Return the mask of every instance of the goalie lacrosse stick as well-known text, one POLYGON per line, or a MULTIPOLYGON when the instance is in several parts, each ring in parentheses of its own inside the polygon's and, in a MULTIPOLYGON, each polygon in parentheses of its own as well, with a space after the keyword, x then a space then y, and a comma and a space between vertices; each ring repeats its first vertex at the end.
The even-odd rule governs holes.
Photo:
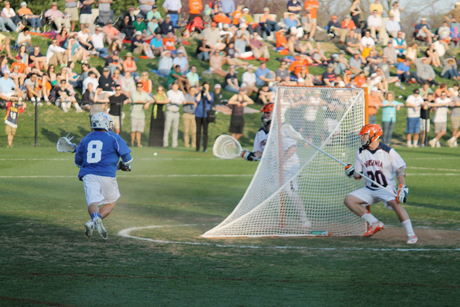
POLYGON ((74 138, 72 137, 69 138, 70 132, 67 136, 63 137, 60 138, 57 143, 57 148, 58 152, 64 153, 66 152, 75 153, 76 151, 77 146, 73 143, 70 141, 74 138))
POLYGON ((213 154, 217 157, 223 159, 233 159, 239 156, 244 152, 240 144, 236 139, 229 135, 224 135, 219 136, 216 140, 213 147, 213 154))
MULTIPOLYGON (((339 160, 333 156, 326 152, 321 149, 310 142, 304 139, 301 134, 294 129, 291 125, 287 124, 286 124, 281 127, 281 134, 284 136, 290 137, 298 141, 302 141, 308 144, 320 152, 324 154, 332 159, 337 162, 343 165, 343 166, 347 166, 347 164, 339 160)), ((380 184, 374 180, 373 180, 361 173, 355 170, 355 173, 366 179, 370 181, 380 188, 383 189, 392 195, 396 197, 399 197, 394 192, 388 189, 380 184)))

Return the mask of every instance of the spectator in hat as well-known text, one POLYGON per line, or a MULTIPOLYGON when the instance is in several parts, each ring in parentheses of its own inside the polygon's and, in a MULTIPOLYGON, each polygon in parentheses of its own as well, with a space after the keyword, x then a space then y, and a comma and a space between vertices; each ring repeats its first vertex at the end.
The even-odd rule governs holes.
POLYGON ((132 51, 134 54, 141 55, 143 52, 151 59, 155 58, 149 44, 144 42, 142 38, 142 33, 138 30, 133 37, 132 39, 132 43, 131 47, 132 51))
POLYGON ((434 34, 432 33, 428 24, 426 24, 426 18, 421 18, 421 19, 420 23, 415 26, 416 34, 416 36, 418 39, 425 40, 430 44, 432 43, 432 41, 434 34))
POLYGON ((161 30, 159 27, 157 20, 155 16, 153 16, 151 20, 150 19, 147 25, 147 29, 146 32, 147 36, 152 36, 152 39, 157 33, 161 35, 161 30))
POLYGON ((220 34, 220 30, 217 27, 217 23, 215 22, 211 22, 211 27, 206 28, 203 32, 203 38, 206 39, 207 46, 208 46, 212 49, 218 50, 222 50, 225 49, 226 45, 222 42, 220 34))
POLYGON ((107 25, 103 28, 103 30, 105 34, 105 38, 108 44, 111 45, 113 41, 116 41, 120 49, 123 49, 123 40, 126 36, 126 33, 121 32, 113 26, 113 20, 109 20, 107 25))
POLYGON ((393 40, 389 40, 387 45, 388 46, 383 49, 383 56, 386 56, 389 63, 393 65, 397 63, 398 62, 397 57, 397 53, 393 43, 393 40))
POLYGON ((397 68, 397 75, 401 83, 402 82, 408 82, 415 83, 416 81, 413 74, 410 73, 410 67, 412 63, 412 60, 410 59, 406 59, 405 61, 400 63, 397 68))
POLYGON ((151 11, 148 12, 146 18, 148 20, 152 20, 154 16, 159 23, 163 21, 163 19, 160 13, 157 9, 157 5, 155 3, 152 7, 151 11))
POLYGON ((170 50, 166 50, 162 52, 159 62, 158 69, 160 76, 167 77, 168 77, 171 72, 173 60, 171 56, 171 52, 170 50))
POLYGON ((441 73, 441 77, 443 78, 455 80, 459 80, 460 78, 459 72, 458 72, 457 68, 457 64, 454 58, 450 58, 446 59, 443 59, 443 65, 444 63, 443 69, 441 73))
POLYGON ((235 35, 238 40, 239 37, 240 39, 242 35, 245 35, 245 37, 247 40, 250 36, 251 35, 249 31, 248 30, 248 26, 247 24, 242 22, 242 23, 239 24, 238 28, 240 28, 236 31, 236 35, 235 35))
MULTIPOLYGON (((385 28, 389 36, 393 38, 397 38, 398 34, 401 30, 401 28, 400 23, 396 21, 394 15, 392 14, 389 15, 390 19, 385 23, 385 28)), ((406 35, 402 32, 403 34, 402 38, 406 37, 404 36, 406 35)))
POLYGON ((182 5, 180 0, 165 0, 163 4, 163 7, 165 11, 165 13, 169 15, 173 24, 175 28, 179 19, 179 13, 180 15, 182 5))
POLYGON ((161 55, 161 54, 165 49, 165 47, 163 45, 163 39, 160 33, 157 33, 155 37, 151 39, 150 44, 150 46, 154 55, 157 56, 161 55))
POLYGON ((138 69, 134 58, 131 52, 129 52, 124 56, 123 57, 123 64, 122 62, 123 70, 122 68, 123 73, 130 72, 133 77, 134 78, 139 77, 139 73, 138 75, 137 70, 138 69))
POLYGON ((349 35, 350 30, 348 29, 342 29, 342 27, 340 23, 338 22, 337 17, 336 15, 333 15, 328 23, 329 31, 333 32, 334 33, 340 37, 340 42, 342 45, 345 41, 346 36, 349 35))
MULTIPOLYGON (((140 6, 139 5, 140 13, 144 16, 148 16, 148 15, 152 10, 153 6, 155 5, 155 1, 153 0, 139 0, 140 6)), ((147 19, 149 19, 148 17, 147 19)))
POLYGON ((173 62, 173 66, 178 65, 180 66, 181 70, 182 73, 185 74, 189 71, 189 63, 186 57, 184 57, 184 53, 182 49, 178 49, 180 50, 177 50, 177 57, 174 58, 173 62))
POLYGON ((160 23, 160 27, 162 36, 165 37, 171 32, 172 33, 174 33, 174 25, 172 21, 171 20, 171 15, 167 14, 165 17, 164 21, 160 23))
MULTIPOLYGON (((27 8, 27 4, 24 0, 20 5, 21 7, 18 11, 18 15, 19 17, 27 19, 28 21, 31 25, 31 32, 34 32, 41 33, 40 29, 41 27, 41 20, 40 16, 34 15, 31 10, 27 8)), ((92 1, 94 0, 89 0, 92 1)))
POLYGON ((112 77, 111 76, 109 67, 104 67, 103 71, 101 75, 98 80, 99 86, 103 89, 104 93, 110 96, 114 94, 115 83, 112 77))
POLYGON ((335 68, 334 64, 328 64, 327 70, 322 74, 322 85, 325 86, 334 86, 334 83, 337 77, 337 76, 334 72, 334 68, 335 68))
POLYGON ((242 23, 246 24, 248 26, 247 31, 248 31, 250 35, 255 31, 261 32, 260 31, 260 25, 257 23, 255 23, 253 18, 249 13, 249 8, 245 7, 242 11, 242 15, 241 17, 242 23))
POLYGON ((300 22, 298 17, 293 13, 288 13, 288 17, 284 20, 285 25, 286 25, 285 29, 291 33, 291 35, 295 35, 298 39, 299 38, 303 37, 303 29, 300 22))
POLYGON ((420 124, 420 108, 423 103, 423 97, 419 96, 420 92, 418 89, 413 90, 413 95, 411 95, 406 99, 407 117, 406 133, 407 135, 407 147, 416 147, 418 143, 419 138, 420 124), (411 138, 413 134, 413 139, 411 138))
POLYGON ((361 29, 357 28, 350 15, 346 15, 344 20, 341 25, 342 29, 346 29, 350 30, 348 37, 353 37, 357 39, 360 39, 361 37, 361 29))
POLYGON ((268 7, 263 8, 263 14, 260 18, 260 20, 261 30, 265 31, 266 35, 270 37, 271 31, 275 32, 280 30, 278 23, 275 21, 274 17, 270 15, 270 11, 268 7))
POLYGON ((133 25, 136 31, 136 33, 139 32, 141 32, 141 37, 144 41, 153 38, 153 35, 148 35, 147 32, 147 26, 145 22, 143 20, 143 16, 139 14, 139 15, 136 16, 136 21, 133 22, 133 25))
POLYGON ((57 30, 57 32, 60 32, 62 25, 66 28, 70 28, 70 20, 69 16, 67 16, 59 10, 57 8, 57 3, 53 2, 50 9, 46 11, 44 16, 48 18, 54 22, 56 26, 57 30))
POLYGON ((316 24, 311 17, 311 13, 309 9, 305 11, 305 16, 302 16, 300 21, 304 32, 304 38, 310 41, 314 41, 314 36, 316 29, 316 24))
POLYGON ((119 58, 119 54, 118 51, 114 51, 112 54, 112 56, 107 57, 104 67, 107 68, 110 73, 110 75, 113 75, 114 71, 117 69, 121 71, 123 70, 123 61, 119 58))

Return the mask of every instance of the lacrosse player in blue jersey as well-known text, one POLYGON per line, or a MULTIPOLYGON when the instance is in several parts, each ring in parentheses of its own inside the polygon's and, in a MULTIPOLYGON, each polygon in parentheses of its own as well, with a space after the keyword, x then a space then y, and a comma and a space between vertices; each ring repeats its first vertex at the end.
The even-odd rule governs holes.
POLYGON ((117 169, 124 171, 131 171, 130 166, 133 159, 130 153, 131 151, 124 140, 118 135, 110 131, 111 124, 113 120, 110 116, 103 112, 92 115, 91 122, 91 127, 93 131, 83 138, 77 148, 75 156, 75 165, 80 168, 79 175, 79 179, 83 181, 88 210, 91 220, 84 225, 86 229, 85 234, 89 239, 92 235, 93 230, 95 227, 103 239, 107 239, 107 232, 102 223, 102 219, 106 218, 116 205, 116 201, 120 196, 116 176, 117 169))

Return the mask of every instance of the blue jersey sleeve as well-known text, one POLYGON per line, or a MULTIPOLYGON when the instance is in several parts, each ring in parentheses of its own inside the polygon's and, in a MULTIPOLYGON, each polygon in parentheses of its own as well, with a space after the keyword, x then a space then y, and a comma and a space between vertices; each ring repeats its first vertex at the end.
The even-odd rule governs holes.
POLYGON ((120 157, 125 155, 131 152, 131 150, 128 146, 126 142, 118 135, 115 134, 116 141, 114 141, 114 147, 120 156, 120 157))

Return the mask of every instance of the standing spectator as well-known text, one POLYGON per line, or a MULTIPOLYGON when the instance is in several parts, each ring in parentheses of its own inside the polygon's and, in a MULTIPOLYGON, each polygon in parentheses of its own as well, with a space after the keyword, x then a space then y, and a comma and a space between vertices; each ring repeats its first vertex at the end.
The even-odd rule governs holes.
POLYGON ((41 33, 40 29, 41 27, 41 16, 34 15, 31 10, 27 8, 27 4, 24 0, 20 5, 21 7, 18 11, 18 16, 27 19, 29 23, 30 21, 31 27, 31 32, 41 33))
POLYGON ((302 10, 302 6, 300 2, 296 0, 289 0, 287 4, 287 12, 284 13, 284 18, 286 19, 290 12, 294 14, 299 18, 300 18, 300 13, 302 10))
POLYGON ((7 136, 8 148, 14 147, 12 145, 13 139, 17 129, 18 121, 19 114, 24 112, 25 105, 23 105, 21 101, 16 102, 16 101, 11 100, 13 101, 8 101, 6 106, 5 129, 5 133, 7 136))
POLYGON ((423 98, 418 94, 420 93, 418 89, 415 89, 412 96, 411 94, 406 100, 407 116, 407 124, 406 128, 407 140, 407 147, 416 147, 419 139, 420 123, 420 108, 423 102, 423 98), (412 134, 414 135, 412 143, 412 134))
POLYGON ((428 142, 431 147, 441 147, 440 140, 446 133, 447 127, 447 119, 448 107, 451 103, 451 99, 447 97, 447 92, 442 92, 440 97, 436 98, 435 103, 429 106, 436 108, 434 116, 433 121, 435 128, 435 138, 428 142))
POLYGON ((265 62, 262 62, 259 67, 256 71, 255 73, 256 77, 256 85, 260 87, 265 83, 275 82, 276 81, 276 77, 274 73, 269 69, 267 67, 265 62))
POLYGON ((17 31, 19 32, 22 28, 23 26, 15 12, 11 7, 9 2, 5 1, 4 3, 5 7, 1 10, 2 17, 0 18, 3 22, 2 30, 5 32, 4 24, 5 25, 7 25, 10 29, 12 31, 17 31))
POLYGON ((395 96, 394 92, 388 92, 386 96, 386 100, 383 101, 382 106, 382 127, 383 131, 382 142, 387 145, 390 145, 392 137, 394 127, 396 120, 396 112, 400 110, 400 109, 404 104, 400 102, 394 100, 395 96))
POLYGON ((455 3, 455 8, 446 14, 444 17, 447 21, 451 23, 451 27, 453 28, 460 27, 460 2, 456 2, 458 3, 455 3))
POLYGON ((262 30, 264 30, 267 36, 270 36, 271 32, 272 31, 276 32, 280 30, 278 23, 275 21, 274 17, 270 15, 270 11, 268 7, 263 8, 263 14, 260 18, 261 31, 262 30))
POLYGON ((169 15, 174 27, 176 28, 179 17, 179 13, 180 15, 182 5, 180 0, 165 0, 163 4, 164 9, 166 14, 169 15))
POLYGON ((197 128, 196 137, 196 151, 199 152, 201 145, 201 139, 203 142, 203 152, 207 152, 208 132, 208 128, 207 111, 211 110, 212 103, 214 102, 214 94, 210 92, 210 87, 209 82, 205 81, 200 89, 196 98, 197 106, 196 104, 195 112, 196 130, 197 128), (203 128, 203 133, 201 132, 203 128))
POLYGON ((163 139, 163 147, 169 147, 169 133, 172 125, 173 130, 172 133, 172 147, 174 148, 178 146, 178 131, 180 116, 179 112, 180 110, 180 106, 186 103, 185 97, 182 91, 179 90, 179 83, 175 81, 172 85, 172 89, 167 92, 169 102, 166 107, 166 114, 165 127, 163 139))
POLYGON ((340 37, 340 43, 343 44, 344 44, 346 37, 349 34, 350 30, 348 29, 342 29, 342 27, 340 23, 338 22, 337 17, 336 15, 333 15, 327 25, 329 28, 331 32, 333 32, 340 37))
POLYGON ((165 49, 163 45, 163 39, 160 33, 159 33, 151 40, 150 45, 151 49, 154 55, 158 56, 162 55, 161 54, 165 49))
POLYGON ((50 19, 55 23, 57 29, 57 33, 61 31, 61 27, 63 26, 66 28, 70 28, 70 18, 63 13, 59 10, 57 8, 57 3, 53 2, 50 9, 45 12, 44 16, 50 19))
POLYGON ((122 124, 123 118, 122 114, 123 116, 122 110, 124 105, 125 105, 129 102, 129 98, 125 95, 122 93, 122 89, 120 85, 116 85, 115 88, 115 94, 109 97, 109 102, 110 102, 108 114, 112 117, 113 121, 113 127, 111 128, 115 129, 115 133, 119 135, 122 124))
POLYGON ((376 115, 379 108, 383 106, 381 98, 379 94, 380 94, 379 90, 375 87, 371 88, 371 93, 368 97, 368 118, 369 124, 375 124, 377 123, 376 119, 376 115))
MULTIPOLYGON (((451 105, 452 109, 451 117, 452 127, 452 136, 447 142, 448 146, 451 147, 457 147, 457 140, 460 136, 459 127, 460 129, 460 99, 458 95, 455 95, 452 100, 453 100, 451 105)), ((457 90, 458 88, 458 83, 457 85, 457 90)))
POLYGON ((154 100, 143 90, 143 86, 141 82, 136 82, 136 91, 132 92, 131 97, 131 108, 130 112, 131 124, 131 146, 134 146, 134 142, 136 138, 137 143, 137 147, 142 147, 141 142, 141 135, 144 131, 145 127, 145 110, 147 110, 150 102, 154 100))
POLYGON ((75 28, 76 21, 80 20, 79 19, 79 14, 77 4, 78 0, 65 0, 65 12, 69 15, 71 26, 70 32, 74 32, 75 28))
POLYGON ((164 131, 165 121, 165 109, 167 104, 169 103, 169 99, 166 94, 162 86, 158 86, 156 90, 156 94, 153 95, 154 103, 152 109, 150 129, 149 144, 147 144, 151 147, 156 147, 163 146, 164 131))
POLYGON ((369 29, 370 29, 370 34, 372 38, 376 41, 378 41, 377 37, 377 33, 380 33, 381 28, 382 24, 381 13, 379 16, 379 12, 377 10, 373 10, 375 11, 372 11, 372 15, 369 16, 367 20, 367 24, 369 29))
POLYGON ((318 0, 306 0, 304 3, 305 10, 310 13, 310 22, 312 23, 310 35, 310 40, 313 40, 316 31, 317 23, 317 11, 319 7, 319 3, 318 0))
POLYGON ((428 133, 430 130, 430 117, 431 105, 435 103, 435 98, 433 92, 429 92, 431 93, 426 93, 426 96, 424 97, 424 101, 421 106, 420 115, 420 138, 421 142, 420 147, 424 147, 426 142, 426 138, 428 133))
POLYGON ((235 4, 234 0, 221 0, 221 4, 222 12, 229 17, 232 15, 235 10, 235 4))
POLYGON ((225 84, 224 89, 230 92, 235 93, 239 93, 240 88, 238 84, 238 81, 234 66, 230 66, 227 74, 225 77, 225 84))
POLYGON ((403 10, 397 1, 396 0, 393 4, 393 6, 390 10, 389 14, 394 16, 394 20, 399 23, 401 22, 400 15, 400 14, 403 10))
POLYGON ((92 0, 79 0, 80 2, 80 25, 86 24, 91 25, 89 24, 93 24, 92 11, 92 4, 96 1, 92 0))
POLYGON ((221 92, 221 85, 219 84, 215 84, 214 91, 214 99, 213 104, 215 105, 219 105, 224 102, 222 93, 221 92))
POLYGON ((238 140, 243 134, 244 124, 245 126, 244 117, 244 107, 251 104, 254 104, 254 101, 246 95, 246 92, 244 88, 241 88, 238 94, 236 94, 229 100, 228 105, 232 107, 232 111, 230 125, 229 132, 232 133, 232 137, 238 140))
POLYGON ((196 105, 196 100, 195 102, 197 92, 197 88, 195 86, 191 86, 189 94, 185 94, 185 101, 184 101, 182 118, 184 127, 184 144, 186 148, 190 147, 190 138, 189 134, 191 133, 192 139, 191 145, 194 149, 196 146, 196 127, 195 114, 194 116, 196 105))
POLYGON ((352 1, 352 5, 350 8, 350 13, 352 17, 352 19, 356 26, 359 26, 360 19, 362 11, 360 7, 360 0, 354 0, 352 1))
POLYGON ((375 2, 371 4, 370 3, 369 10, 371 12, 377 11, 379 16, 381 17, 383 13, 383 5, 379 3, 379 0, 375 0, 375 2))
POLYGON ((152 9, 155 2, 154 0, 139 0, 140 6, 139 5, 140 12, 145 18, 152 9))

